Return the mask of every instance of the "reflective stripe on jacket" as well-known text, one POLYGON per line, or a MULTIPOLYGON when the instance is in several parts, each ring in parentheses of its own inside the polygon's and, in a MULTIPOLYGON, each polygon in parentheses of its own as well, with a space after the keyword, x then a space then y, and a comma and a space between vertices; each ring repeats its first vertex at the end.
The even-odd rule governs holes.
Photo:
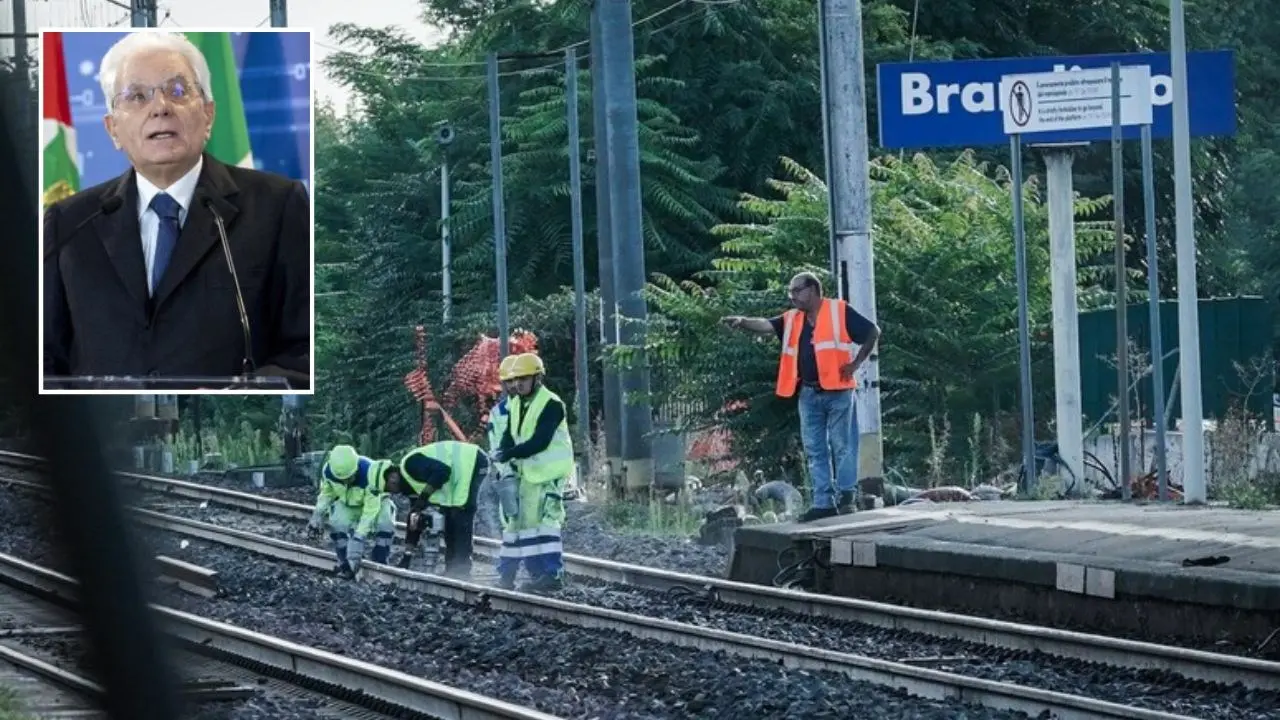
MULTIPOLYGON (((364 538, 369 535, 382 512, 384 503, 390 498, 386 491, 385 472, 393 466, 388 461, 381 461, 376 463, 372 463, 369 471, 369 481, 363 491, 363 497, 360 516, 357 524, 356 535, 364 538)), ((390 511, 394 519, 394 504, 390 511)))
POLYGON ((508 406, 508 401, 505 397, 493 407, 489 414, 487 439, 490 451, 498 449, 509 421, 508 406))
MULTIPOLYGON (((846 390, 856 388, 856 381, 851 375, 848 379, 841 377, 840 369, 853 360, 854 345, 846 326, 847 304, 841 300, 828 298, 823 300, 817 315, 812 333, 812 345, 818 372, 819 386, 825 390, 846 390)), ((795 394, 799 381, 799 358, 800 337, 805 320, 803 311, 791 310, 784 313, 783 343, 780 357, 776 388, 776 395, 783 397, 791 397, 795 394)))

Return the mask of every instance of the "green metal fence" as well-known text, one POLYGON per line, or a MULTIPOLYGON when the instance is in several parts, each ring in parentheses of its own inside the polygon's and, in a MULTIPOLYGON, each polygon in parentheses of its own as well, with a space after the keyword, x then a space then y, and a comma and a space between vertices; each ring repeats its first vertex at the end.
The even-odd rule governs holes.
MULTIPOLYGON (((1199 301, 1202 397, 1205 417, 1223 417, 1233 405, 1245 402, 1248 411, 1273 425, 1274 348, 1270 307, 1263 298, 1242 297, 1227 299, 1207 299, 1199 301), (1250 392, 1247 384, 1256 378, 1248 372, 1243 379, 1234 364, 1238 363, 1247 369, 1258 360, 1266 362, 1271 369, 1250 392)), ((1110 409, 1117 394, 1115 308, 1079 314, 1081 367, 1082 410, 1090 422, 1096 421, 1110 409)), ((1179 363, 1177 302, 1169 299, 1160 303, 1161 338, 1165 357, 1163 368, 1166 403, 1170 397, 1179 363)), ((1139 351, 1147 355, 1146 365, 1150 364, 1150 311, 1147 303, 1127 307, 1127 333, 1139 351)), ((1140 416, 1151 424, 1153 412, 1152 380, 1149 372, 1137 385, 1137 399, 1140 407, 1134 407, 1131 394, 1131 415, 1135 420, 1140 416)), ((1174 423, 1181 417, 1180 388, 1169 416, 1174 423)), ((1137 368, 1131 355, 1130 378, 1137 368)))

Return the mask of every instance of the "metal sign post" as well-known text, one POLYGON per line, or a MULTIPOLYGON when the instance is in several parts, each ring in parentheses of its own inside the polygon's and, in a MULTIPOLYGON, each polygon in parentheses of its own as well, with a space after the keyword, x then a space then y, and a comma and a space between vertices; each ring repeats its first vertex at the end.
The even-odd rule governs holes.
POLYGON ((1129 409, 1128 355, 1126 257, 1124 238, 1123 177, 1123 147, 1121 107, 1121 64, 1115 61, 1111 68, 1110 80, 1114 224, 1115 250, 1115 293, 1117 352, 1117 384, 1119 427, 1117 436, 1120 447, 1119 458, 1119 476, 1122 500, 1127 501, 1131 500, 1131 482, 1130 459, 1131 443, 1129 409))
MULTIPOLYGON (((1109 70, 1083 70, 1066 73, 1053 72, 1003 76, 1000 81, 1004 131, 1011 141, 1015 247, 1018 270, 1023 422, 1023 448, 1026 479, 1024 491, 1030 492, 1035 483, 1034 446, 1034 415, 1032 410, 1025 245, 1022 199, 1021 139, 1024 134, 1038 135, 1118 125, 1113 142, 1118 153, 1123 120, 1128 124, 1151 122, 1150 71, 1146 66, 1122 68, 1117 65, 1109 70)), ((1117 285, 1119 298, 1123 296, 1124 261, 1123 250, 1123 216, 1118 214, 1117 285)), ((1127 390, 1127 383, 1122 380, 1119 386, 1122 394, 1127 390)), ((1121 411, 1127 425, 1127 408, 1126 404, 1121 411)), ((1051 208, 1051 215, 1056 210, 1065 214, 1065 208, 1051 208)), ((1127 453, 1121 469, 1127 471, 1127 453)), ((1123 312, 1123 301, 1118 304, 1118 314, 1123 312)), ((1119 331, 1124 332, 1123 324, 1118 324, 1119 331)))
POLYGON ((1156 438, 1155 456, 1158 481, 1158 500, 1163 502, 1168 500, 1165 414, 1164 365, 1158 274, 1158 258, 1155 213, 1155 191, 1153 173, 1152 129, 1150 123, 1141 127, 1142 166, 1150 320, 1150 350, 1152 366, 1153 401, 1153 422, 1156 438))
MULTIPOLYGON (((1138 139, 1140 130, 1152 138, 1175 137, 1175 167, 1179 188, 1179 351, 1184 357, 1184 391, 1183 420, 1185 428, 1184 465, 1187 503, 1204 502, 1198 328, 1196 324, 1195 277, 1187 137, 1231 137, 1237 130, 1233 52, 1229 50, 1185 52, 1180 0, 1175 0, 1171 8, 1171 53, 1140 53, 891 63, 876 66, 880 147, 888 149, 991 146, 1008 142, 1014 133, 1001 124, 1007 121, 1003 79, 1014 74, 1037 74, 1076 77, 1102 71, 1104 100, 1088 110, 1089 122, 1073 124, 1059 121, 1017 131, 1027 143, 1040 147, 1057 146, 1047 156, 1050 191, 1048 197, 1052 241, 1051 268, 1054 288, 1054 356, 1058 440, 1062 480, 1079 480, 1083 472, 1082 408, 1079 376, 1078 317, 1075 300, 1074 245, 1071 230, 1074 214, 1070 184, 1070 151, 1064 147, 1110 140, 1110 66, 1117 61, 1122 64, 1122 90, 1127 88, 1126 70, 1140 66, 1147 71, 1146 85, 1137 87, 1122 100, 1122 138, 1138 139), (1133 120, 1129 108, 1135 102, 1146 104, 1145 121, 1133 120)), ((1157 463, 1164 468, 1163 425, 1157 425, 1157 463)), ((1152 228, 1149 235, 1149 265, 1154 283, 1155 247, 1152 228)), ((1158 345, 1158 323, 1153 320, 1153 345, 1158 345)), ((1156 405, 1163 403, 1163 387, 1157 387, 1156 405)), ((1153 348, 1153 361, 1164 358, 1161 349, 1153 348)), ((1153 200, 1148 200, 1148 217, 1153 217, 1153 200)))
POLYGON ((1028 271, 1027 266, 1023 198, 1023 179, 1021 149, 1021 134, 1015 133, 1010 136, 1011 152, 1011 182, 1015 252, 1015 261, 1018 289, 1018 318, 1019 328, 1022 429, 1023 472, 1020 490, 1028 495, 1034 490, 1036 483, 1034 436, 1034 419, 1031 372, 1029 328, 1028 271))

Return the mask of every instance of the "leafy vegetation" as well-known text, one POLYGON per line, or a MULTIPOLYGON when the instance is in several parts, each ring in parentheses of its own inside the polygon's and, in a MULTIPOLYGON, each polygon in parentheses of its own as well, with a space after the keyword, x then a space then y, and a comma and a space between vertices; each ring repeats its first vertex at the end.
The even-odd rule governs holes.
MULTIPOLYGON (((328 69, 351 93, 345 107, 321 107, 316 127, 317 395, 307 410, 313 446, 351 440, 371 454, 390 454, 412 443, 422 416, 401 382, 415 362, 414 327, 426 329, 428 370, 437 393, 448 385, 451 365, 496 325, 486 53, 551 53, 576 45, 585 248, 588 288, 597 286, 595 136, 587 46, 588 0, 421 0, 423 20, 448 28, 448 41, 425 49, 400 31, 342 25, 333 30, 346 51, 331 55, 328 69), (450 174, 453 314, 448 324, 441 315, 441 165, 447 159, 450 174), (458 134, 445 157, 432 140, 433 128, 447 120, 458 134)), ((735 453, 760 469, 795 472, 799 466, 795 412, 771 394, 777 345, 721 329, 715 322, 723 314, 774 315, 783 308, 782 282, 802 267, 826 274, 827 259, 816 5, 809 0, 633 1, 644 239, 654 402, 685 408, 687 427, 729 427, 735 453)), ((1018 433, 1016 300, 1006 152, 1001 147, 876 156, 872 167, 878 313, 884 332, 882 364, 886 457, 894 471, 937 479, 987 476, 1005 466, 1018 433)), ((1280 169, 1280 131, 1275 122, 1280 65, 1274 51, 1280 13, 1271 0, 1243 0, 1226 8, 1201 2, 1187 8, 1191 46, 1235 49, 1240 125, 1238 138, 1193 141, 1199 286, 1203 295, 1258 293, 1280 306, 1280 198, 1269 179, 1280 169)), ((501 61, 502 156, 511 325, 537 332, 553 389, 572 398, 572 260, 564 61, 554 57, 501 61)), ((1162 50, 1167 44, 1167 0, 1097 0, 1088 4, 1051 2, 863 0, 867 86, 873 89, 876 63, 899 60, 1162 50)), ((1081 150, 1075 163, 1080 305, 1084 309, 1110 303, 1110 158, 1107 146, 1081 150)), ((1036 407, 1049 407, 1049 277, 1039 159, 1032 151, 1024 169, 1036 407)), ((273 452, 278 400, 221 398, 205 400, 199 413, 204 433, 247 458, 273 452)), ((1157 237, 1162 255, 1162 295, 1175 291, 1171 147, 1157 142, 1157 237)), ((592 362, 592 406, 599 408, 603 362, 626 360, 600 347, 600 298, 588 296, 588 349, 592 362)), ((1125 150, 1125 232, 1144 233, 1137 143, 1125 150)), ((1128 266, 1136 301, 1146 272, 1143 242, 1128 243, 1128 266)), ((196 437, 190 405, 184 412, 184 439, 196 437)), ((869 125, 875 141, 876 98, 870 92, 869 125)), ((479 419, 463 408, 458 420, 471 428, 479 419)))
MULTIPOLYGON (((902 161, 890 155, 872 163, 878 316, 886 331, 881 343, 884 421, 892 430, 885 447, 900 472, 920 472, 933 447, 932 423, 967 424, 976 413, 995 423, 983 442, 984 458, 1003 460, 993 449, 1016 437, 1018 371, 1016 310, 1011 193, 1007 171, 989 169, 966 154, 943 166, 920 154, 902 161)), ((649 340, 657 357, 691 371, 659 390, 661 395, 701 410, 685 420, 697 428, 724 423, 734 430, 736 452, 780 471, 796 466, 800 455, 798 421, 789 401, 775 397, 776 341, 716 330, 719 317, 730 314, 775 315, 790 275, 802 267, 821 274, 827 287, 826 189, 819 177, 790 160, 783 161, 787 179, 770 182, 779 199, 748 196, 741 204, 757 223, 721 225, 715 232, 725 239, 711 269, 684 283, 661 275, 649 290, 657 314, 649 340)), ((1042 239, 1029 245, 1030 311, 1037 338, 1034 349, 1042 400, 1051 397, 1051 375, 1045 365, 1050 302, 1046 212, 1033 180, 1023 189, 1029 237, 1042 239)), ((1082 306, 1108 302, 1104 268, 1091 263, 1110 243, 1109 223, 1082 219, 1077 229, 1082 306)), ((1078 200, 1077 215, 1087 219, 1105 208, 1105 200, 1078 200)), ((958 458, 963 447, 946 448, 958 458)))
MULTIPOLYGON (((793 410, 772 395, 775 342, 721 330, 714 322, 722 314, 774 315, 783 308, 782 282, 801 267, 825 273, 827 261, 815 5, 802 1, 709 3, 634 1, 646 268, 651 278, 649 348, 655 372, 652 401, 688 408, 688 427, 728 426, 736 453, 761 469, 796 471, 799 447, 793 410)), ((338 35, 352 51, 331 57, 331 70, 353 93, 346 112, 324 108, 317 133, 317 256, 321 264, 319 392, 311 410, 314 440, 358 439, 380 453, 410 443, 421 417, 400 382, 413 365, 413 327, 421 323, 428 333, 428 369, 437 390, 447 384, 450 365, 495 325, 491 186, 484 52, 552 52, 588 37, 589 3, 582 0, 524 1, 423 0, 424 19, 449 26, 450 40, 428 50, 393 31, 341 26, 338 35), (442 322, 440 283, 440 155, 430 131, 445 120, 458 132, 449 152, 454 319, 442 322)), ((1002 468, 1017 443, 1017 333, 1007 161, 1000 147, 877 157, 873 166, 878 314, 884 330, 882 364, 886 457, 898 473, 982 477, 1002 468)), ((512 327, 528 327, 540 336, 555 390, 572 397, 571 228, 563 63, 554 57, 501 62, 503 166, 512 327)), ((1266 121, 1274 103, 1264 91, 1278 71, 1267 45, 1279 22, 1274 8, 1255 0, 1223 12, 1195 5, 1187 18, 1193 47, 1235 47, 1243 133, 1237 140, 1196 140, 1193 146, 1200 276, 1204 293, 1262 292, 1280 302, 1280 257, 1274 249, 1276 204, 1260 174, 1275 169, 1279 139, 1266 121)), ((891 60, 1159 50, 1167 43, 1165 0, 1104 0, 1082 8, 1037 0, 1014 7, 996 0, 959 0, 944 7, 901 0, 866 0, 864 18, 869 88, 876 63, 891 60)), ((1080 304, 1083 310, 1111 303, 1110 158, 1106 147, 1081 152, 1075 163, 1080 304)), ((1048 257, 1038 158, 1030 154, 1025 192, 1037 407, 1051 403, 1048 257)), ((586 45, 579 45, 578 84, 588 286, 596 285, 594 124, 586 45)), ((1157 143, 1158 238, 1166 269, 1173 267, 1170 149, 1157 143)), ((1137 147, 1126 149, 1126 232, 1143 233, 1137 147)), ((600 307, 593 294, 588 309, 593 405, 599 407, 600 307)), ((1128 242, 1132 300, 1142 299, 1145 249, 1128 242)), ((1174 273, 1165 270, 1162 291, 1172 293, 1174 273)))
POLYGON ((0 687, 0 720, 30 720, 30 716, 25 711, 23 704, 15 691, 6 687, 0 687))

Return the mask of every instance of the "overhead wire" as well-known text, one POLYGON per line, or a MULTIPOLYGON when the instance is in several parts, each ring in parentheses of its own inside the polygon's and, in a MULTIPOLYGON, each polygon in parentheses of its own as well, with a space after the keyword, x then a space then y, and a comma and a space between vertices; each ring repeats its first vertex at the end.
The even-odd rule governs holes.
MULTIPOLYGON (((484 75, 431 76, 425 75, 396 75, 384 72, 356 68, 349 71, 358 75, 403 81, 442 82, 486 79, 484 75)), ((740 4, 743 0, 677 0, 671 4, 631 23, 631 28, 635 29, 682 6, 691 4, 708 6, 740 4)), ((487 61, 464 61, 460 62, 418 62, 413 64, 420 67, 433 68, 454 68, 487 67, 487 61)), ((523 75, 563 65, 562 61, 558 61, 530 68, 500 72, 499 78, 523 75)), ((646 34, 651 35, 697 17, 698 13, 694 12, 676 19, 664 25, 648 30, 646 34)), ((585 39, 555 49, 538 53, 549 55, 561 54, 568 50, 589 46, 591 40, 585 39)), ((316 46, 335 52, 352 52, 317 41, 316 46)), ((520 62, 523 58, 498 58, 499 63, 520 62)), ((582 58, 588 57, 583 53, 582 58)))

